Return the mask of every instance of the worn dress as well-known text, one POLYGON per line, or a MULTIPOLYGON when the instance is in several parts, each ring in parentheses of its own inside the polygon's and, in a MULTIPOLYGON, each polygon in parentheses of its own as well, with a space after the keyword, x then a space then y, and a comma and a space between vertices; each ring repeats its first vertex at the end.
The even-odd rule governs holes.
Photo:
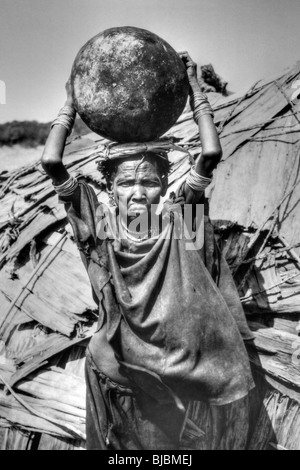
MULTIPOLYGON (((87 398, 87 449, 179 449, 189 431, 190 421, 188 411, 194 401, 221 408, 231 403, 243 403, 243 419, 247 420, 246 398, 253 383, 244 341, 252 339, 229 267, 219 251, 207 213, 207 202, 203 197, 200 202, 205 206, 204 224, 204 244, 198 249, 188 250, 184 237, 175 237, 174 206, 185 208, 182 188, 164 204, 165 213, 169 214, 168 222, 157 236, 141 241, 135 241, 122 235, 118 229, 118 212, 116 208, 109 209, 99 202, 92 188, 84 182, 79 182, 75 197, 61 198, 73 229, 74 236, 91 283, 94 298, 99 308, 98 328, 88 346, 86 366, 87 398), (103 237, 103 224, 109 217, 110 221, 107 237, 103 237), (111 232, 112 223, 118 230, 111 232)), ((195 440, 204 433, 195 424, 193 436, 195 440)), ((239 447, 245 444, 246 435, 239 438, 239 447)))

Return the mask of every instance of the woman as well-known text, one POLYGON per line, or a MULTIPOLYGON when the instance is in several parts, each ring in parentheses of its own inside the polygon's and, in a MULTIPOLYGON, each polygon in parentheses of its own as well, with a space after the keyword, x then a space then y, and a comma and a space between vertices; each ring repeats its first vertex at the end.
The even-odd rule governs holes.
MULTIPOLYGON (((190 102, 199 131, 202 153, 183 185, 164 205, 164 209, 156 224, 152 223, 153 210, 166 193, 169 164, 167 157, 168 144, 157 143, 111 147, 98 167, 105 177, 115 205, 108 209, 97 201, 97 197, 90 186, 71 177, 61 162, 67 135, 71 131, 75 116, 70 86, 68 82, 66 104, 53 124, 42 158, 42 166, 51 178, 55 188, 65 206, 99 309, 98 328, 88 347, 86 366, 87 396, 87 449, 179 449, 188 432, 190 406, 195 400, 221 407, 243 399, 243 410, 247 413, 245 398, 253 385, 248 358, 242 341, 251 338, 230 272, 214 241, 213 232, 206 213, 204 224, 204 243, 188 250, 185 239, 175 236, 177 230, 175 212, 185 204, 208 207, 204 197, 204 190, 211 181, 211 175, 221 158, 222 152, 217 132, 213 122, 213 113, 205 95, 200 92, 196 72, 196 66, 187 53, 181 53, 190 82, 190 102)), ((243 436, 239 436, 239 446, 245 445, 247 425, 243 436)), ((195 226, 197 210, 192 213, 195 226)))

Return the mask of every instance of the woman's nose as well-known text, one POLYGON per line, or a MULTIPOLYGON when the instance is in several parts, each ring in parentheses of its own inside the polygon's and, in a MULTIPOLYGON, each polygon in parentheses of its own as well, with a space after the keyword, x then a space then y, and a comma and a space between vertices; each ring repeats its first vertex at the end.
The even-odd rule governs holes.
POLYGON ((146 197, 145 188, 140 184, 135 184, 133 188, 133 192, 132 199, 135 200, 141 200, 146 199, 146 197))

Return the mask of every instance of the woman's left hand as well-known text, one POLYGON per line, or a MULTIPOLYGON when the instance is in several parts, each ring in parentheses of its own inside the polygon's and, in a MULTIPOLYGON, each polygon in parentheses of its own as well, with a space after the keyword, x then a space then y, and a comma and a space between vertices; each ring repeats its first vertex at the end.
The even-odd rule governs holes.
POLYGON ((188 52, 184 51, 186 52, 180 52, 179 55, 183 62, 186 68, 186 69, 190 84, 191 85, 195 84, 195 82, 198 83, 197 80, 197 64, 193 61, 188 52))

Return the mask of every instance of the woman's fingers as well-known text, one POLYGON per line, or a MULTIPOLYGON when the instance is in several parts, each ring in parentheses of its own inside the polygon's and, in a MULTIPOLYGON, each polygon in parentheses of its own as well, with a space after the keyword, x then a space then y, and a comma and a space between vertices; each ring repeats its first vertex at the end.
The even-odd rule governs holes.
POLYGON ((72 106, 74 105, 72 94, 72 88, 71 81, 71 77, 69 77, 69 78, 65 85, 66 95, 67 93, 67 99, 66 104, 72 106))
POLYGON ((181 58, 184 59, 185 59, 190 62, 194 62, 193 61, 191 57, 187 51, 182 51, 184 52, 180 52, 178 53, 181 58))
POLYGON ((187 56, 188 54, 188 52, 186 51, 182 51, 184 52, 178 52, 179 56, 182 58, 187 56))
POLYGON ((196 64, 192 59, 187 51, 183 51, 185 52, 180 52, 178 53, 179 55, 183 61, 186 67, 188 68, 193 67, 191 68, 196 68, 196 64))
POLYGON ((71 82, 70 77, 69 77, 65 85, 66 92, 67 91, 69 91, 71 87, 71 82))

